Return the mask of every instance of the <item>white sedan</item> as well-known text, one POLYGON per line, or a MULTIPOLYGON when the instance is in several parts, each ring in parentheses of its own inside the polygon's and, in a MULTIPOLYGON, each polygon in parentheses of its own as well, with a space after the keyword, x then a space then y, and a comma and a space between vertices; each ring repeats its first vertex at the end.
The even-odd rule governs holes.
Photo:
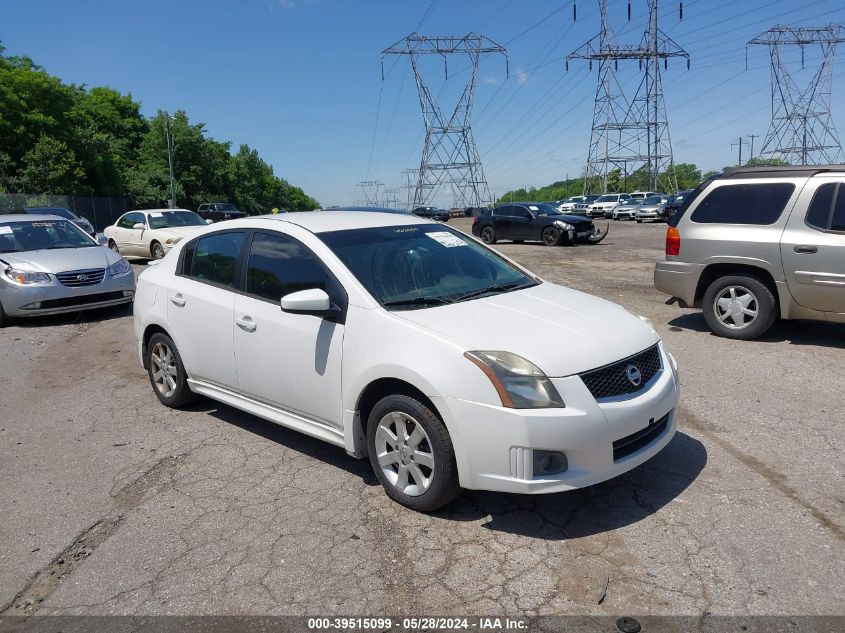
POLYGON ((210 223, 191 211, 182 209, 153 209, 133 211, 123 214, 115 224, 105 228, 104 233, 109 248, 125 256, 161 259, 177 243, 183 238, 196 232, 198 227, 203 227, 210 223))
POLYGON ((619 475, 650 459, 669 443, 675 431, 679 389, 676 363, 648 322, 614 303, 544 281, 463 233, 411 215, 330 211, 239 219, 208 227, 175 245, 173 254, 139 275, 133 314, 139 354, 157 398, 168 407, 182 407, 200 394, 344 448, 351 456, 368 459, 390 498, 416 510, 431 511, 453 500, 463 488, 524 493, 549 493, 584 487, 619 475))

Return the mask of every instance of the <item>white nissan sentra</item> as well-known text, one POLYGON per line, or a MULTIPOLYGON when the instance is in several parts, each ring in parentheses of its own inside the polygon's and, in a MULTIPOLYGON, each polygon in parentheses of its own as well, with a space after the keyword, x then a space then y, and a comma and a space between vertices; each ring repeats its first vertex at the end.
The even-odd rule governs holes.
POLYGON ((237 219, 208 227, 178 243, 162 262, 145 270, 138 279, 134 313, 139 352, 157 398, 167 406, 181 407, 198 393, 344 448, 353 457, 367 458, 391 499, 426 512, 452 501, 462 488, 525 493, 558 492, 595 484, 628 471, 657 454, 673 438, 679 395, 677 365, 649 323, 616 304, 542 280, 465 234, 415 216, 357 212, 319 212, 237 219))

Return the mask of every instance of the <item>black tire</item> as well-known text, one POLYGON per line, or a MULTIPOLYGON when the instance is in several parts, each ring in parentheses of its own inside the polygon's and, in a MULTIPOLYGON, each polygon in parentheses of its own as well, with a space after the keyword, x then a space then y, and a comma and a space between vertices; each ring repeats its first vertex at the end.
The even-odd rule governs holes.
POLYGON ((181 408, 195 401, 197 397, 190 389, 187 382, 187 375, 180 355, 172 339, 164 333, 155 333, 150 339, 145 350, 145 363, 148 369, 148 375, 154 392, 163 405, 173 408, 181 408), (175 387, 172 393, 164 393, 156 382, 155 374, 158 367, 153 358, 154 354, 158 353, 161 348, 157 346, 162 346, 171 352, 175 366, 175 387))
POLYGON ((0 306, 0 328, 3 328, 9 325, 11 319, 6 314, 1 303, 0 306))
POLYGON ((495 230, 493 227, 488 225, 482 228, 480 234, 481 240, 486 244, 494 244, 497 242, 497 238, 495 230))
MULTIPOLYGON (((378 401, 369 414, 367 426, 367 444, 371 466, 376 476, 383 486, 387 495, 396 502, 416 511, 428 512, 441 508, 459 496, 461 492, 454 452, 449 433, 442 421, 429 407, 413 397, 402 394, 393 394, 385 397, 378 401), (394 413, 404 414, 413 420, 406 424, 419 424, 427 437, 427 446, 433 459, 434 469, 430 470, 425 467, 431 480, 428 489, 417 495, 406 494, 391 482, 378 460, 377 433, 380 422, 386 417, 394 413)), ((417 471, 422 472, 419 465, 417 471)))
POLYGON ((108 248, 115 252, 116 253, 120 254, 119 248, 114 240, 110 239, 108 242, 108 248))
MULTIPOLYGON (((751 340, 762 335, 772 327, 778 316, 777 302, 773 292, 762 280, 754 276, 745 274, 738 274, 719 277, 710 284, 705 292, 702 305, 705 321, 714 334, 727 338, 742 340, 751 340), (725 311, 715 303, 724 292, 730 293, 731 287, 735 290, 734 295, 741 298, 747 293, 753 296, 748 308, 756 311, 756 317, 746 325, 739 328, 731 316, 725 317, 725 311)), ((721 298, 730 300, 731 294, 721 298)))
POLYGON ((541 237, 542 243, 546 246, 556 246, 560 243, 561 239, 561 231, 554 227, 550 226, 542 230, 541 237))
POLYGON ((151 255, 153 260, 159 260, 163 258, 165 254, 163 247, 158 241, 152 241, 150 249, 151 255))
POLYGON ((640 219, 636 219, 637 224, 638 223, 642 223, 642 220, 640 219))

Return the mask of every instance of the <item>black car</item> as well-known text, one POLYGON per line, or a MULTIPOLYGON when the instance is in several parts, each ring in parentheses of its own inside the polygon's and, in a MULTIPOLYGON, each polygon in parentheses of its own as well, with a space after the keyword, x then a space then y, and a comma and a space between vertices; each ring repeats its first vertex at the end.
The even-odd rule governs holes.
POLYGON ((464 210, 464 217, 476 217, 484 213, 489 211, 491 209, 488 207, 466 207, 464 210))
POLYGON ((661 219, 664 219, 668 223, 671 218, 674 214, 682 205, 687 198, 692 194, 694 189, 680 191, 677 195, 670 196, 661 213, 661 219))
POLYGON ((78 215, 63 207, 27 207, 21 210, 26 214, 45 215, 51 215, 61 217, 69 220, 90 235, 96 239, 96 232, 90 221, 83 217, 78 215))
POLYGON ((196 213, 202 218, 206 220, 212 220, 212 222, 246 217, 247 213, 238 210, 234 204, 228 203, 214 202, 212 203, 204 203, 200 205, 196 213))
POLYGON ((417 216, 435 220, 442 222, 447 222, 450 217, 450 212, 446 210, 431 206, 424 206, 413 209, 412 213, 417 216))
POLYGON ((572 245, 580 242, 591 243, 598 243, 607 235, 607 229, 603 232, 597 229, 591 220, 582 216, 566 214, 559 211, 552 205, 541 203, 504 204, 475 218, 471 231, 486 244, 493 244, 504 238, 519 243, 526 241, 541 241, 544 245, 553 246, 562 243, 572 245))

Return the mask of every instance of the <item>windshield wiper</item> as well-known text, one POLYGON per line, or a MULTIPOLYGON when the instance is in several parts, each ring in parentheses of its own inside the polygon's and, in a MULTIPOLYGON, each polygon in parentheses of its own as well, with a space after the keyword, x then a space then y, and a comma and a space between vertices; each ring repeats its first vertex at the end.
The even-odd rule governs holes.
POLYGON ((381 304, 384 307, 415 306, 438 305, 445 305, 453 303, 453 301, 441 297, 427 296, 421 296, 413 298, 388 301, 381 304))
POLYGON ((491 286, 466 293, 456 298, 455 301, 462 301, 482 296, 488 294, 506 292, 512 290, 530 287, 537 285, 537 282, 529 282, 531 283, 516 282, 491 286))

